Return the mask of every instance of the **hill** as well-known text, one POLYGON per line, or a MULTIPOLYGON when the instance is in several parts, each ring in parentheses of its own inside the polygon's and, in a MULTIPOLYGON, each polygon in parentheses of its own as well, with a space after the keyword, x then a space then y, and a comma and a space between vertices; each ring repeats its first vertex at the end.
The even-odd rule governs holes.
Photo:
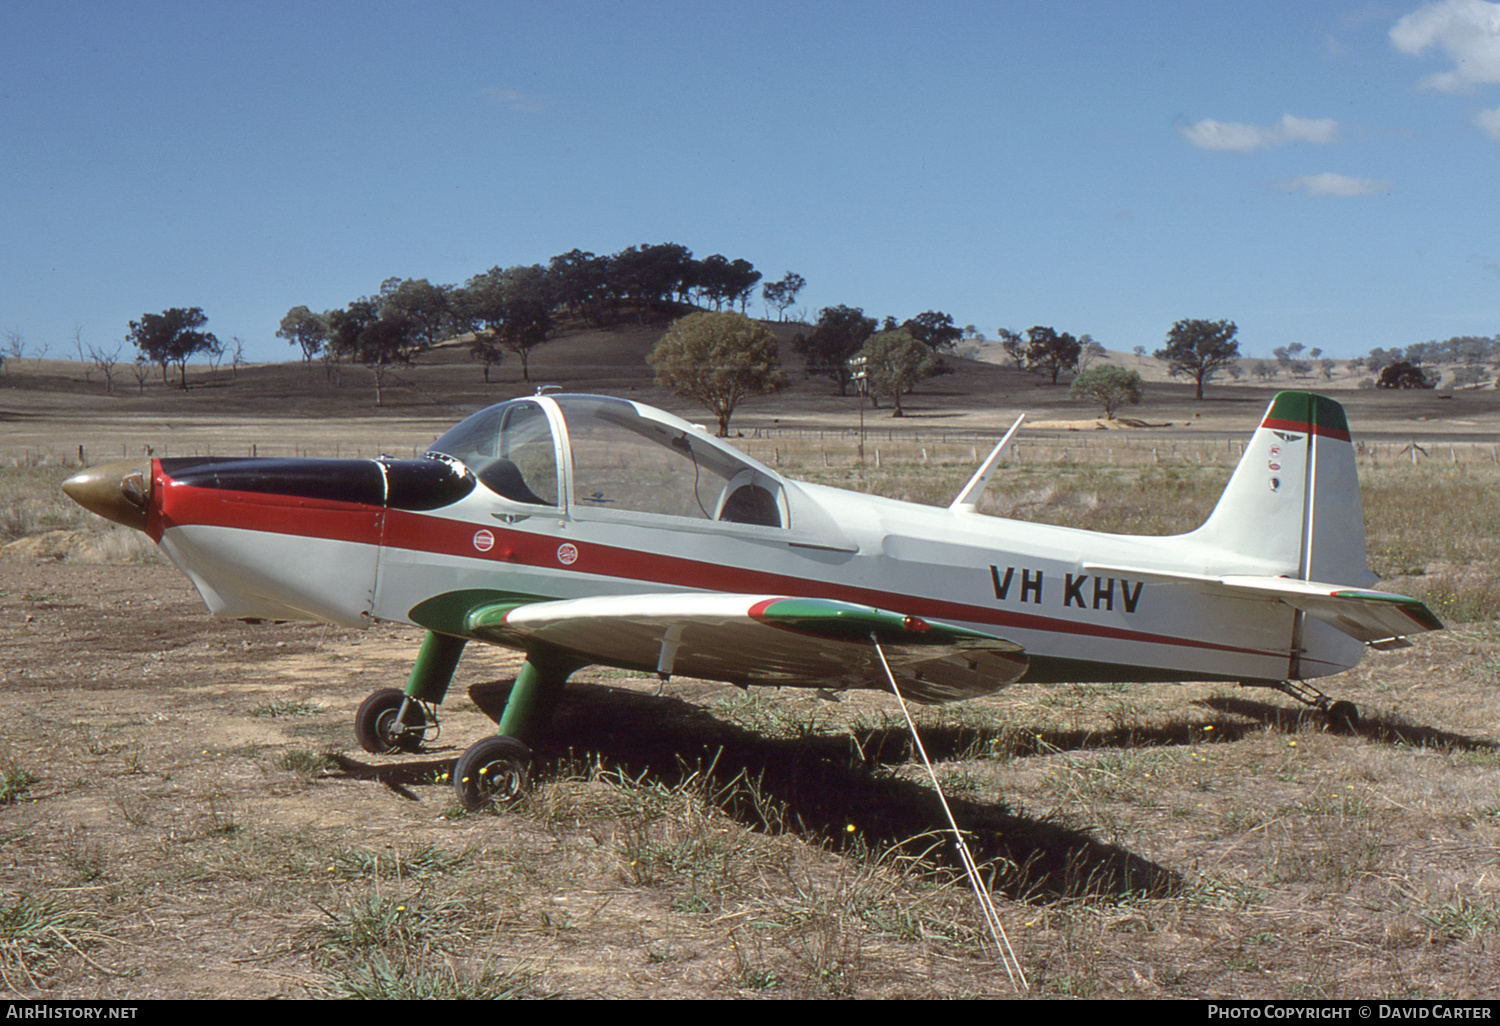
MULTIPOLYGON (((157 377, 139 386, 128 366, 116 369, 112 392, 97 369, 72 361, 12 361, 0 377, 0 458, 33 452, 106 455, 186 442, 227 452, 268 445, 282 451, 332 435, 369 438, 370 446, 393 452, 423 446, 455 420, 485 405, 534 392, 541 385, 634 398, 702 423, 706 411, 656 386, 644 358, 666 326, 662 321, 645 325, 623 323, 605 329, 570 327, 533 352, 528 382, 513 359, 492 370, 490 384, 462 344, 442 344, 391 372, 382 407, 375 407, 371 372, 347 363, 331 376, 322 365, 298 361, 218 368, 190 366, 186 391, 157 377)), ((1156 361, 1113 352, 1105 359, 1142 372, 1150 383, 1144 403, 1126 411, 1129 421, 1108 425, 1172 433, 1243 436, 1275 391, 1288 387, 1338 392, 1360 437, 1406 441, 1413 438, 1490 443, 1500 442, 1500 394, 1493 390, 1398 392, 1359 390, 1346 381, 1212 384, 1203 402, 1193 400, 1191 385, 1168 380, 1156 361)), ((938 430, 987 437, 1003 431, 1021 412, 1028 415, 1027 431, 1092 429, 1100 422, 1092 404, 1068 398, 1067 389, 995 362, 999 347, 969 347, 945 359, 952 372, 923 382, 910 397, 900 421, 865 404, 864 419, 887 433, 916 434, 938 430)), ((845 430, 858 425, 861 405, 856 395, 840 396, 833 381, 803 376, 789 342, 802 325, 770 323, 781 341, 792 385, 779 395, 749 399, 736 411, 731 430, 744 434, 767 428, 845 430)))

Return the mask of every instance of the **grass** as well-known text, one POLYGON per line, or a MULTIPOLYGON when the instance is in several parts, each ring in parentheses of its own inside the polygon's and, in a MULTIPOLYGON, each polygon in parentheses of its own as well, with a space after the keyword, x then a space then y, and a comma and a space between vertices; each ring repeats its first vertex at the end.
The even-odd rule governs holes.
POLYGON ((277 767, 292 773, 305 785, 309 785, 325 772, 336 768, 337 762, 326 752, 313 753, 305 749, 291 749, 280 754, 276 760, 277 767))
POLYGON ((42 990, 41 983, 65 961, 76 957, 104 976, 118 975, 88 955, 104 939, 96 925, 96 917, 68 906, 52 894, 23 893, 8 901, 0 895, 0 984, 12 993, 34 995, 42 990))
MULTIPOLYGON (((653 679, 584 670, 564 697, 562 741, 542 753, 534 789, 510 810, 448 816, 453 747, 493 729, 461 692, 515 671, 466 654, 439 748, 410 757, 373 758, 350 748, 347 718, 373 680, 400 676, 411 638, 395 637, 377 654, 371 640, 311 627, 248 628, 148 606, 149 633, 112 629, 103 645, 71 646, 55 660, 78 678, 131 684, 74 693, 63 680, 9 690, 20 707, 0 756, 0 965, 7 996, 573 997, 942 997, 1011 995, 950 854, 902 723, 881 696, 748 691, 675 680, 660 699, 653 679), (299 640, 309 657, 264 659, 265 636, 299 640), (240 679, 296 698, 234 695, 240 679)), ((1494 851, 1500 848, 1500 751, 1492 740, 1500 680, 1495 577, 1500 535, 1488 502, 1500 476, 1488 462, 1395 464, 1362 457, 1371 565, 1466 626, 1372 658, 1325 689, 1360 703, 1367 723, 1344 736, 1268 692, 1167 685, 1022 686, 981 701, 921 711, 918 724, 1038 997, 1276 997, 1488 995, 1500 985, 1492 954, 1500 922, 1494 851)), ((1238 450, 1141 447, 1061 436, 1025 440, 993 488, 994 510, 1096 530, 1169 533, 1195 527, 1213 505, 1238 450)), ((945 505, 971 471, 969 444, 881 442, 879 469, 780 438, 752 441, 813 478, 945 505)), ((66 639, 100 631, 87 587, 62 580, 11 588, 3 600, 66 639)), ((60 467, 0 469, 0 518, 29 534, 52 528, 65 513, 46 504, 60 467)))
POLYGON ((1451 896, 1415 899, 1412 904, 1412 913, 1419 922, 1436 936, 1448 940, 1470 939, 1481 935, 1500 933, 1500 901, 1495 894, 1476 895, 1455 894, 1451 896))
POLYGON ((11 805, 21 799, 38 779, 34 774, 22 766, 11 753, 7 752, 0 754, 0 806, 11 805))
POLYGON ((378 1000, 502 1000, 544 997, 549 995, 537 989, 537 974, 526 968, 499 970, 485 965, 473 970, 459 967, 442 955, 423 949, 395 962, 386 953, 375 953, 352 964, 329 972, 317 988, 318 995, 342 999, 378 1000))
POLYGON ((499 968, 500 957, 485 943, 486 901, 431 894, 423 887, 411 890, 411 881, 452 871, 463 861, 426 849, 382 862, 381 856, 354 852, 340 854, 340 867, 356 881, 353 889, 339 894, 335 903, 319 905, 320 920, 303 931, 301 946, 311 954, 318 972, 309 989, 316 995, 343 998, 485 1000, 544 996, 537 973, 525 967, 499 968), (474 947, 483 947, 490 953, 474 958, 474 947))
POLYGON ((93 515, 67 498, 61 491, 62 482, 78 470, 78 465, 63 461, 30 457, 18 465, 0 466, 0 546, 54 532, 66 532, 74 541, 56 543, 43 549, 42 555, 57 559, 65 554, 69 558, 92 562, 155 562, 161 559, 155 548, 143 534, 113 524, 93 515))

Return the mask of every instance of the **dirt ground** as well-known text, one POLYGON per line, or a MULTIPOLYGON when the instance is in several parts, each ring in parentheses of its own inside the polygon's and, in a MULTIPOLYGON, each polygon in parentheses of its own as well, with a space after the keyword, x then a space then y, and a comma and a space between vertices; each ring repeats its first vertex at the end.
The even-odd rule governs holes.
MULTIPOLYGON (((352 742, 351 714, 368 690, 398 684, 418 640, 413 631, 211 621, 177 571, 161 565, 96 566, 54 562, 7 567, 0 595, 1 757, 32 779, 0 813, 0 921, 46 896, 67 945, 13 931, 0 952, 0 993, 105 998, 323 996, 348 992, 381 931, 408 906, 455 916, 448 939, 519 975, 522 993, 574 996, 1006 996, 1017 991, 982 940, 973 905, 959 881, 937 886, 931 852, 903 869, 865 853, 941 827, 888 699, 871 694, 832 707, 802 693, 747 698, 729 686, 681 680, 654 698, 655 682, 585 671, 569 687, 531 804, 499 815, 461 815, 444 776, 466 744, 494 729, 482 710, 517 664, 513 655, 486 649, 462 664, 435 744, 416 756, 369 757, 352 742), (685 805, 673 761, 698 759, 721 786, 754 773, 772 817, 710 788, 707 803, 685 805), (865 769, 846 770, 850 744, 859 745, 865 769)), ((1329 686, 1367 713, 1359 732, 1341 736, 1277 696, 1198 687, 1022 689, 923 717, 923 735, 981 858, 1026 870, 1000 890, 999 909, 1036 994, 1068 996, 1494 997, 1500 948, 1500 760, 1491 727, 1500 692, 1500 630, 1460 627, 1403 654, 1379 657, 1329 686)))
MULTIPOLYGON (((441 713, 442 735, 414 756, 370 757, 353 742, 352 713, 371 690, 402 685, 420 637, 415 630, 213 621, 183 575, 157 559, 85 563, 42 548, 0 564, 0 995, 89 998, 401 996, 732 997, 947 997, 1021 994, 996 955, 939 831, 944 820, 888 697, 867 693, 833 704, 806 692, 744 694, 729 686, 675 679, 661 696, 655 681, 612 671, 584 670, 570 683, 527 801, 497 814, 463 815, 445 777, 464 747, 489 732, 517 656, 471 645, 441 713)), ((1336 732, 1318 715, 1270 692, 1191 685, 1034 687, 921 713, 922 738, 996 891, 998 910, 1035 997, 1493 998, 1500 993, 1500 628, 1486 622, 1452 625, 1319 685, 1365 711, 1357 729, 1336 732)), ((487 397, 473 368, 455 363, 448 378, 411 377, 391 408, 377 413, 308 385, 302 367, 282 373, 264 409, 234 386, 101 398, 95 381, 0 392, 0 458, 31 462, 153 448, 276 446, 417 446, 487 397)), ((1348 394, 1357 434, 1495 445, 1500 416, 1491 398, 1348 394)), ((1085 408, 1005 374, 979 383, 957 375, 925 387, 906 430, 948 423, 1003 430, 1010 409, 1038 405, 1051 420, 1088 422, 1085 408)), ((1226 389, 1205 406, 1175 391, 1139 414, 1164 438, 1246 433, 1270 392, 1226 389)), ((748 408, 746 430, 849 419, 824 384, 799 401, 748 408)))

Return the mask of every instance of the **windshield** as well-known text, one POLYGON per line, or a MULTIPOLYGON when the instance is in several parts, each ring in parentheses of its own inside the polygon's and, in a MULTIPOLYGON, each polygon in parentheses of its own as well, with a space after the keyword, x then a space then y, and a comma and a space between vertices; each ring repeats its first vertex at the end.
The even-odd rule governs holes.
POLYGON ((465 419, 435 441, 428 451, 443 453, 461 461, 493 492, 519 503, 553 506, 558 504, 558 478, 555 446, 552 431, 545 410, 533 400, 516 400, 487 408, 465 419))

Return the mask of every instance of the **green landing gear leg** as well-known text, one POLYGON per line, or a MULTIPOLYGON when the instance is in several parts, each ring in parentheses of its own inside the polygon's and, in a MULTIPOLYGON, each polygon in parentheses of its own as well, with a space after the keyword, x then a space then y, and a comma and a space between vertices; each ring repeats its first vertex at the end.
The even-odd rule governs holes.
POLYGON ((551 652, 539 651, 530 654, 515 682, 502 715, 497 735, 483 739, 469 748, 457 762, 453 774, 456 796, 465 809, 476 811, 492 805, 509 803, 523 794, 529 782, 532 755, 524 739, 533 740, 550 721, 567 678, 580 667, 579 663, 551 652))
POLYGON ((428 737, 429 729, 436 738, 437 724, 435 714, 430 723, 423 704, 435 706, 443 700, 466 643, 465 639, 428 631, 404 690, 389 688, 374 692, 361 705, 355 717, 355 736, 363 749, 374 754, 416 751, 428 737))

